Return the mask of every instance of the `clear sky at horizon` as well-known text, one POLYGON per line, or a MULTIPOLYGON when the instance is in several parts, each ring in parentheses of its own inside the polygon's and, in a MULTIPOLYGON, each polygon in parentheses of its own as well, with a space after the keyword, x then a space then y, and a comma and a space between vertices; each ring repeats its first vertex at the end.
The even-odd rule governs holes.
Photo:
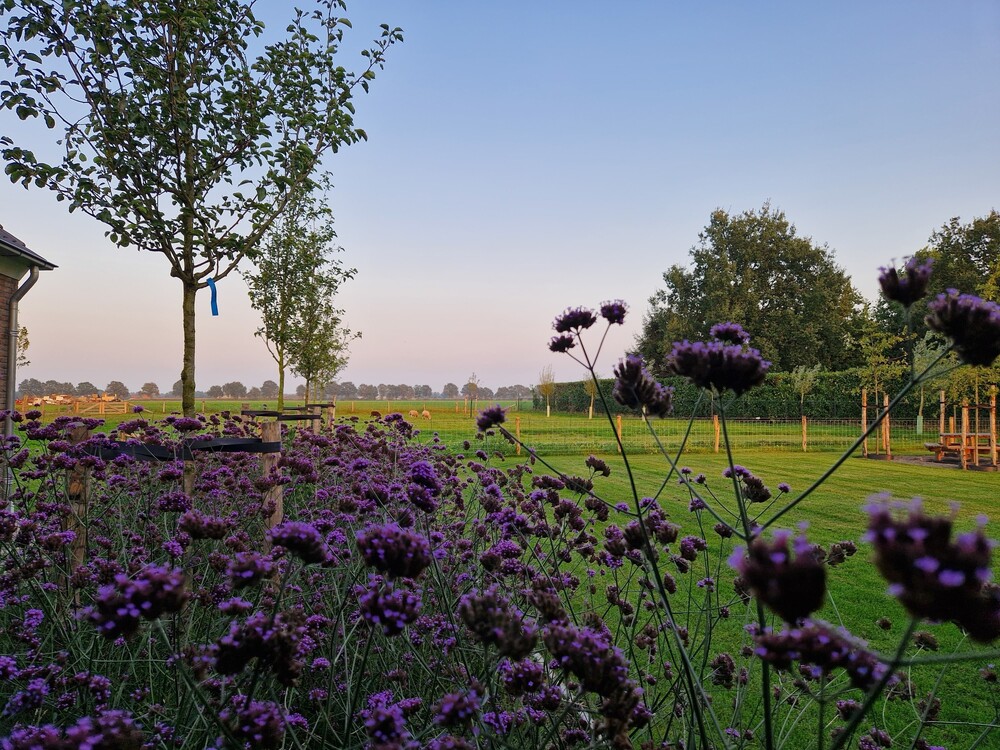
MULTIPOLYGON (((547 352, 553 317, 566 307, 623 298, 631 305, 630 321, 608 339, 600 371, 606 376, 637 333, 648 301, 668 266, 688 261, 688 253, 716 207, 737 213, 769 203, 784 211, 802 234, 830 247, 864 296, 875 298, 877 268, 920 249, 935 229, 956 215, 967 221, 1000 205, 1000 2, 765 3, 425 2, 356 0, 347 5, 357 48, 376 35, 381 22, 402 27, 407 41, 392 50, 369 95, 357 99, 357 122, 370 137, 327 161, 335 186, 330 197, 345 263, 359 270, 338 298, 350 327, 363 332, 340 379, 361 383, 462 384, 473 371, 487 387, 536 383, 541 369, 551 363, 559 380, 579 379, 581 372, 568 358, 547 352)), ((180 287, 161 256, 111 247, 98 221, 67 213, 49 192, 0 183, 0 224, 60 268, 44 274, 19 307, 31 335, 30 365, 17 378, 124 383, 133 390, 152 380, 166 391, 179 376, 181 360, 180 287)), ((232 275, 219 284, 219 317, 210 317, 208 292, 198 295, 198 389, 239 379, 249 387, 275 377, 273 362, 253 333, 258 324, 241 278, 232 275)), ((1 113, 0 130, 44 144, 52 132, 21 127, 11 113, 1 113)), ((266 0, 255 8, 276 34, 289 13, 284 2, 266 0)), ((360 67, 348 52, 345 67, 360 67)))

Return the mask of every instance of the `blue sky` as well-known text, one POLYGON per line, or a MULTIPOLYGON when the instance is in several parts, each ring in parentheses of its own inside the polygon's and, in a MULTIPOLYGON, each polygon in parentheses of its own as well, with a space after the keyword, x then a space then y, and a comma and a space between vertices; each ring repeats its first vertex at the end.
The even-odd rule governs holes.
MULTIPOLYGON (((995 2, 687 3, 647 2, 355 2, 347 6, 354 25, 351 44, 361 47, 382 21, 403 28, 406 36, 358 106, 357 120, 371 139, 329 159, 335 187, 331 197, 345 262, 360 271, 339 296, 350 326, 363 332, 342 378, 357 383, 461 384, 474 371, 486 387, 533 382, 550 363, 561 381, 581 377, 575 364, 546 350, 552 318, 566 307, 622 298, 631 304, 631 321, 609 339, 601 370, 606 376, 639 329, 647 298, 662 285, 661 272, 684 262, 715 207, 738 213, 769 201, 817 243, 828 244, 865 296, 875 297, 877 268, 921 248, 932 231, 954 216, 969 220, 1000 206, 1000 5, 995 2)), ((180 289, 161 257, 110 247, 99 224, 85 216, 69 216, 50 194, 0 183, 0 223, 61 268, 45 275, 21 304, 21 320, 31 331, 30 367, 18 377, 95 382, 119 379, 135 390, 150 379, 166 390, 180 376, 180 289)), ((210 318, 208 294, 199 297, 197 387, 239 380, 250 386, 274 377, 273 362, 251 332, 258 326, 241 279, 232 276, 219 285, 220 317, 210 318)), ((257 10, 276 34, 285 3, 267 0, 257 10)), ((3 114, 0 131, 12 133, 11 115, 3 114)))

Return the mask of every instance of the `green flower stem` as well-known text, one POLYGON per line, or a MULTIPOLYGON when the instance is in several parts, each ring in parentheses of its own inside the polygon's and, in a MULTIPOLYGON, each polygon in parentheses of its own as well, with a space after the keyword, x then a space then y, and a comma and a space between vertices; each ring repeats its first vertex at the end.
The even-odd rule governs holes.
MULTIPOLYGON (((744 531, 743 537, 748 543, 753 537, 752 530, 738 476, 735 470, 735 466, 725 413, 725 408, 720 398, 719 412, 722 432, 735 495, 744 531)), ((763 661, 762 666, 762 691, 765 744, 766 750, 774 750, 774 732, 772 712, 771 677, 771 666, 763 661)), ((766 615, 762 602, 755 597, 756 602, 758 627, 763 630, 765 626, 766 615)))
POLYGON ((903 654, 909 643, 919 621, 916 617, 911 617, 906 630, 901 639, 893 658, 886 663, 888 667, 882 678, 867 693, 861 708, 853 713, 844 730, 836 739, 829 750, 839 750, 844 747, 860 724, 870 711, 875 702, 882 693, 896 671, 903 663, 903 654))

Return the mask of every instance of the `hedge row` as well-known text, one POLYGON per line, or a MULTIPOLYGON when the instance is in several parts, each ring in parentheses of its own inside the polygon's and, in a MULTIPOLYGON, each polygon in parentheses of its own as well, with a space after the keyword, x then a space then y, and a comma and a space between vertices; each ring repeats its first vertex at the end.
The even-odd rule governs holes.
MULTIPOLYGON (((861 406, 861 377, 857 370, 819 373, 815 386, 806 396, 802 405, 788 373, 769 374, 763 384, 738 397, 725 396, 726 415, 736 418, 790 419, 805 415, 815 419, 859 419, 861 406)), ((674 400, 676 414, 686 416, 694 413, 698 416, 709 416, 717 406, 705 393, 682 378, 665 378, 663 384, 675 387, 674 400)), ((550 399, 552 410, 560 412, 587 412, 590 402, 582 382, 555 383, 555 393, 550 399)), ((918 390, 909 394, 893 413, 900 418, 914 418, 917 414, 921 394, 918 390)), ((936 419, 938 411, 937 389, 929 388, 925 392, 924 417, 936 419)), ((626 411, 610 398, 614 380, 602 378, 600 385, 614 414, 626 411)), ((900 377, 887 383, 887 391, 892 395, 901 389, 905 381, 900 377)), ((545 399, 536 392, 533 405, 536 410, 545 410, 545 399)), ((874 412, 876 396, 869 388, 868 400, 870 413, 874 412)), ((595 405, 595 412, 601 409, 599 398, 595 405)))

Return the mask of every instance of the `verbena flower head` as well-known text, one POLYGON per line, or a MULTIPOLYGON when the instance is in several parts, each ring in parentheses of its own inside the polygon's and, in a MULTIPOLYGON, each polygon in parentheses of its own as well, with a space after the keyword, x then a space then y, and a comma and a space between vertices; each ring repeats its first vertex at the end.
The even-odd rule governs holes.
POLYGON ((961 361, 970 365, 989 366, 1000 354, 1000 305, 969 294, 961 294, 950 288, 946 293, 941 294, 928 305, 929 313, 925 321, 930 328, 950 338, 961 361))
POLYGON ((522 659, 533 651, 537 637, 537 631, 533 624, 524 621, 520 612, 515 609, 505 597, 498 593, 494 586, 482 592, 474 590, 460 599, 458 609, 460 617, 477 639, 486 644, 495 646, 501 654, 515 660, 522 659))
POLYGON ((628 308, 625 302, 621 300, 614 300, 601 303, 600 315, 610 324, 622 325, 624 321, 628 308))
POLYGON ((307 523, 295 521, 287 521, 271 529, 268 533, 268 537, 273 545, 280 546, 299 558, 306 564, 323 563, 328 559, 330 553, 323 537, 315 527, 307 523))
POLYGON ((616 379, 612 394, 613 398, 619 403, 654 416, 665 417, 672 411, 673 388, 664 386, 655 380, 645 367, 642 358, 637 355, 629 355, 616 366, 613 371, 616 379))
POLYGON ((132 579, 122 573, 116 576, 115 583, 101 588, 94 604, 85 614, 101 635, 111 639, 132 636, 138 629, 141 619, 154 620, 165 614, 179 611, 189 597, 184 589, 185 579, 183 571, 155 565, 150 565, 140 570, 132 579))
POLYGON ((865 538, 875 546, 875 564, 890 584, 890 592, 915 616, 937 621, 953 621, 967 630, 974 640, 988 642, 1000 637, 1000 587, 988 582, 991 576, 992 543, 985 535, 981 526, 974 531, 961 534, 952 540, 953 517, 925 515, 919 501, 895 504, 884 497, 877 497, 868 505, 869 529, 865 538))
POLYGON ((582 307, 576 308, 569 308, 556 318, 553 324, 553 328, 559 333, 579 332, 592 326, 597 320, 595 313, 590 309, 582 307))
POLYGON ((749 344, 750 337, 740 324, 732 322, 724 322, 713 325, 709 332, 711 337, 719 341, 730 344, 741 345, 749 344))
POLYGON ((555 353, 565 353, 576 346, 575 336, 564 334, 551 338, 549 345, 549 350, 555 353))
POLYGON ((879 281, 883 294, 888 300, 897 302, 909 308, 913 303, 926 296, 934 259, 928 258, 922 263, 915 257, 909 259, 905 265, 901 276, 895 267, 880 269, 879 281))
POLYGON ((493 427, 505 422, 505 410, 497 404, 481 411, 477 419, 477 427, 481 432, 485 432, 493 427))
POLYGON ((735 344, 727 344, 721 341, 703 342, 684 341, 675 343, 666 361, 668 371, 687 378, 695 385, 721 393, 729 389, 738 395, 763 382, 771 363, 762 358, 758 350, 735 344))
POLYGON ((847 673, 853 687, 868 690, 882 679, 887 671, 887 666, 881 663, 877 655, 868 651, 862 643, 856 641, 847 634, 824 623, 807 621, 802 626, 791 628, 780 633, 764 632, 756 636, 756 655, 779 670, 790 670, 794 661, 798 661, 802 666, 816 667, 823 675, 830 675, 834 669, 842 669, 847 673))
POLYGON ((357 546, 365 563, 391 578, 400 577, 416 578, 431 562, 430 548, 426 538, 408 529, 404 529, 395 524, 371 525, 356 534, 357 546))
POLYGON ((783 531, 775 534, 771 543, 760 537, 753 539, 745 551, 741 546, 735 549, 729 561, 731 566, 738 571, 752 592, 787 622, 795 623, 821 607, 825 598, 826 572, 815 548, 806 539, 804 535, 797 536, 794 541, 794 557, 789 546, 790 532, 783 531))

